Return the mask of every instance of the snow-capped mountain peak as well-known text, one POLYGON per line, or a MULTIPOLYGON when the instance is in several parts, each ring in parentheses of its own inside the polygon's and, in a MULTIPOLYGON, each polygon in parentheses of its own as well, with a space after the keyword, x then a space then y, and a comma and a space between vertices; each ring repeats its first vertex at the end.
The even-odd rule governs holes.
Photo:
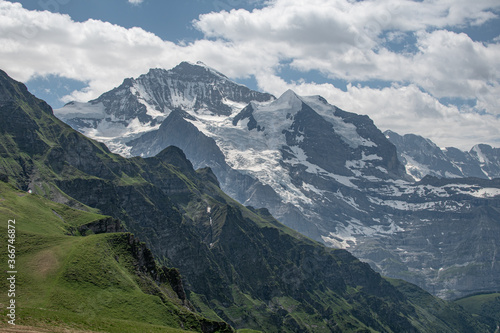
POLYGON ((229 116, 251 101, 265 101, 274 100, 274 96, 255 91, 231 81, 223 74, 203 64, 195 64, 183 62, 169 70, 155 68, 135 79, 131 78, 125 79, 121 85, 103 94, 98 98, 87 103, 71 102, 54 112, 58 117, 86 135, 105 142, 112 150, 126 156, 130 155, 130 149, 125 143, 151 131, 157 130, 162 122, 169 116, 172 110, 178 108, 200 114, 223 116, 229 116))
POLYGON ((271 103, 272 106, 277 109, 286 109, 284 108, 293 109, 300 109, 302 102, 301 98, 293 91, 293 90, 289 89, 283 93, 279 98, 271 103))
POLYGON ((258 126, 263 129, 268 129, 267 132, 273 135, 276 133, 280 133, 284 130, 290 127, 294 117, 298 112, 302 110, 304 104, 300 97, 296 93, 291 90, 288 90, 278 98, 270 103, 261 104, 253 103, 251 106, 253 110, 252 114, 256 121, 258 126))
POLYGON ((489 163, 488 157, 486 155, 483 151, 484 148, 486 148, 486 145, 482 145, 478 144, 476 146, 475 144, 471 150, 471 154, 474 154, 477 158, 480 163, 485 164, 489 163))

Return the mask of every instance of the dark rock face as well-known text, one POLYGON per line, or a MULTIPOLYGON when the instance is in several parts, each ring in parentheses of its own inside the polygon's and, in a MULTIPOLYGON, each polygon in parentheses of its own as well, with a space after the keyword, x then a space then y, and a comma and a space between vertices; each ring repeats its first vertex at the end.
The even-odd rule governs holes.
MULTIPOLYGON (((140 242, 133 234, 127 233, 117 234, 112 241, 115 247, 123 247, 125 243, 125 249, 135 260, 133 263, 136 275, 143 280, 143 291, 152 295, 158 296, 163 299, 165 297, 161 289, 165 285, 170 286, 175 294, 185 307, 191 309, 192 306, 187 299, 182 280, 179 270, 175 268, 168 268, 157 264, 151 251, 144 242, 140 242), (147 287, 147 279, 152 279, 158 288, 147 287)), ((227 333, 234 332, 231 326, 224 322, 220 321, 214 321, 204 318, 195 316, 196 324, 203 333, 209 333, 222 332, 227 333)), ((188 322, 191 318, 180 317, 180 321, 182 325, 192 326, 193 322, 188 322)), ((191 328, 196 330, 196 327, 191 328)))
POLYGON ((179 271, 174 268, 168 268, 164 266, 158 266, 151 251, 147 248, 145 243, 141 242, 132 234, 128 233, 128 234, 117 236, 116 243, 123 240, 125 244, 128 244, 128 252, 132 254, 136 261, 134 265, 137 272, 143 274, 152 278, 159 286, 166 283, 170 285, 181 301, 186 301, 186 296, 179 271))
POLYGON ((232 122, 235 127, 241 120, 248 119, 247 127, 250 132, 254 129, 258 131, 263 131, 264 129, 259 125, 257 123, 253 115, 254 109, 252 105, 253 104, 249 104, 244 108, 234 117, 232 122))
POLYGON ((132 147, 131 154, 135 156, 141 156, 146 157, 155 156, 168 146, 173 146, 182 147, 182 150, 188 154, 198 156, 197 161, 197 166, 212 166, 216 164, 225 165, 225 161, 224 156, 213 139, 206 136, 187 120, 191 119, 187 113, 179 109, 175 109, 170 114, 162 123, 158 131, 152 131, 139 138, 128 143, 132 147))
POLYGON ((285 132, 287 146, 296 146, 305 151, 309 162, 318 166, 326 171, 342 175, 349 175, 352 173, 345 167, 345 161, 355 154, 350 148, 333 129, 331 124, 324 119, 306 104, 303 102, 300 111, 294 116, 292 125, 289 130, 285 132), (302 133, 303 139, 299 141, 295 133, 302 133))
POLYGON ((5 182, 3 183, 7 183, 9 182, 9 178, 8 175, 2 174, 0 174, 0 181, 5 182))
POLYGON ((488 145, 483 144, 479 144, 474 146, 469 153, 476 159, 479 161, 481 168, 487 176, 489 178, 500 178, 500 148, 494 148, 488 145))
POLYGON ((119 220, 108 217, 110 218, 101 219, 88 224, 83 225, 77 228, 78 232, 82 235, 86 235, 90 232, 94 234, 106 233, 110 233, 125 232, 125 229, 119 220))
MULTIPOLYGON (((475 157, 471 153, 457 149, 452 147, 447 147, 443 152, 447 159, 462 172, 461 176, 464 177, 488 178, 482 168, 481 165, 475 157)), ((490 178, 496 178, 496 175, 500 175, 497 170, 497 174, 490 178)), ((443 172, 440 173, 443 174, 443 172)))

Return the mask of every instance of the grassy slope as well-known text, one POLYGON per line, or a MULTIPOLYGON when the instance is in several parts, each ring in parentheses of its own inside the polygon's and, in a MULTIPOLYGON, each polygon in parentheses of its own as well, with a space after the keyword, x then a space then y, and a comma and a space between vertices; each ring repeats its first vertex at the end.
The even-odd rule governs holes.
MULTIPOLYGON (((123 234, 102 234, 83 237, 66 235, 68 227, 82 225, 99 219, 104 216, 76 210, 15 189, 7 184, 0 182, 0 225, 2 248, 7 248, 7 220, 16 219, 16 267, 18 271, 16 284, 17 324, 46 327, 68 327, 72 329, 81 329, 114 332, 181 332, 179 317, 187 318, 185 323, 196 326, 196 317, 179 305, 180 300, 162 301, 160 297, 146 294, 141 288, 143 284, 134 272, 132 265, 134 259, 127 250, 127 245, 119 241, 123 234)), ((2 291, 7 290, 5 269, 7 264, 7 254, 5 250, 0 252, 0 277, 2 291)), ((0 322, 3 327, 10 327, 6 323, 5 306, 2 306, 0 322)), ((6 292, 1 292, 0 303, 4 305, 9 301, 6 292)))
POLYGON ((485 294, 475 295, 460 299, 455 301, 455 303, 461 306, 470 313, 474 315, 485 319, 486 322, 490 323, 490 325, 496 325, 497 329, 496 333, 500 332, 500 293, 493 293, 489 294, 485 294))
POLYGON ((425 332, 441 332, 444 330, 452 332, 458 327, 462 327, 462 329, 476 327, 480 321, 486 329, 491 332, 495 332, 496 324, 484 317, 476 316, 471 318, 470 313, 460 306, 454 303, 445 301, 433 296, 420 288, 412 284, 402 280, 392 279, 386 279, 406 296, 417 311, 416 321, 413 323, 416 327, 421 329, 425 332))

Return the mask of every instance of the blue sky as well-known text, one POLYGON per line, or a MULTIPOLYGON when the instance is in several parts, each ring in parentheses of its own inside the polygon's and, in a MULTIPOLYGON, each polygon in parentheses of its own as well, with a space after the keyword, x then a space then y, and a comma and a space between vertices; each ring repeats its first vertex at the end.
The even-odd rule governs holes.
POLYGON ((33 93, 56 108, 71 100, 88 101, 117 86, 127 77, 136 77, 154 67, 171 68, 183 60, 202 61, 238 82, 259 90, 279 95, 289 88, 303 95, 322 95, 331 103, 349 111, 369 115, 382 130, 391 129, 401 134, 414 133, 428 137, 441 146, 456 146, 465 150, 480 142, 500 147, 500 3, 496 0, 368 0, 362 1, 340 0, 216 0, 212 1, 108 0, 40 0, 10 1, 0 0, 0 68, 16 79, 25 82, 33 93))

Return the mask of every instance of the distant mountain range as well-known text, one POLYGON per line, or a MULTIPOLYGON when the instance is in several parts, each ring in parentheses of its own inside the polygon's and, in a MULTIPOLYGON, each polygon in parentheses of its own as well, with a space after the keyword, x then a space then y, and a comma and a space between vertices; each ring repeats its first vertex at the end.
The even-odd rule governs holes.
POLYGON ((399 160, 404 164, 407 172, 417 180, 419 180, 428 175, 443 178, 459 178, 474 177, 486 179, 500 178, 500 149, 483 144, 477 144, 468 152, 451 147, 442 149, 430 140, 414 134, 407 134, 403 136, 391 131, 387 131, 383 133, 397 148, 399 160))
POLYGON ((500 265, 497 258, 500 240, 491 235, 500 232, 500 181, 492 180, 498 169, 498 150, 482 145, 476 146, 470 154, 449 148, 445 153, 428 140, 414 136, 401 137, 392 132, 382 133, 368 117, 340 110, 319 96, 300 96, 289 90, 278 98, 254 91, 232 82, 222 74, 204 65, 185 62, 170 70, 154 69, 136 79, 127 79, 118 87, 87 103, 70 103, 54 113, 82 133, 106 143, 112 150, 125 156, 154 156, 172 144, 182 149, 195 168, 210 167, 225 192, 245 205, 267 208, 279 220, 288 226, 329 246, 347 249, 385 275, 408 280, 443 298, 453 298, 477 292, 496 290, 500 287, 500 265), (431 178, 434 176, 480 177, 447 179, 431 178), (422 180, 416 184, 411 176, 422 180))

